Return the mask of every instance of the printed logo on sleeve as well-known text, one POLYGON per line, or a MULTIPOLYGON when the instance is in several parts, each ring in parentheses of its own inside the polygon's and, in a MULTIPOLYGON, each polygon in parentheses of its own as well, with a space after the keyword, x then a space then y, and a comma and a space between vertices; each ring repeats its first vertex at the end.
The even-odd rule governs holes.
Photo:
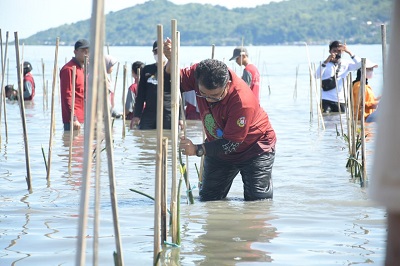
POLYGON ((245 117, 240 117, 237 121, 237 125, 240 127, 244 127, 246 123, 246 121, 245 117))

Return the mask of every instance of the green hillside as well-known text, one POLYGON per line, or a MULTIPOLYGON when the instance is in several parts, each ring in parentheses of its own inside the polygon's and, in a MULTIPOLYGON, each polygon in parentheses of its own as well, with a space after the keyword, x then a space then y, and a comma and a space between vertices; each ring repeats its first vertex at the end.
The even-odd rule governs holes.
MULTIPOLYGON (((372 44, 381 42, 380 31, 381 24, 389 24, 392 6, 392 0, 292 0, 278 2, 274 2, 253 8, 242 8, 228 9, 224 7, 205 4, 193 4, 177 5, 166 0, 151 0, 145 3, 136 5, 117 12, 112 12, 106 15, 106 43, 115 46, 126 46, 151 45, 156 36, 157 24, 162 24, 164 28, 164 36, 170 36, 171 19, 177 19, 179 30, 181 34, 181 45, 206 45, 215 44, 220 46, 229 45, 240 45, 243 38, 246 45, 260 45, 293 44, 300 42, 325 44, 334 39, 344 40, 350 44, 358 43, 372 44)), ((21 41, 28 45, 54 45, 56 37, 60 37, 60 44, 71 45, 79 38, 90 38, 90 19, 42 31, 21 41)))

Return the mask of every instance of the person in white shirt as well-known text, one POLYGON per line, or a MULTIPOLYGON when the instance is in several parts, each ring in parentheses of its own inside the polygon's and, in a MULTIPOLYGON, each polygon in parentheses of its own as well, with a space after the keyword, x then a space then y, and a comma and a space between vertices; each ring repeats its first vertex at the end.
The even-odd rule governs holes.
POLYGON ((324 113, 339 112, 339 106, 340 108, 340 112, 345 112, 345 103, 342 79, 345 79, 349 72, 357 70, 361 67, 361 58, 353 54, 349 49, 346 44, 343 44, 339 41, 334 41, 329 44, 329 55, 323 63, 317 68, 315 75, 317 79, 322 79, 322 92, 321 90, 322 108, 324 113), (342 52, 346 53, 350 56, 351 60, 342 58, 342 52))

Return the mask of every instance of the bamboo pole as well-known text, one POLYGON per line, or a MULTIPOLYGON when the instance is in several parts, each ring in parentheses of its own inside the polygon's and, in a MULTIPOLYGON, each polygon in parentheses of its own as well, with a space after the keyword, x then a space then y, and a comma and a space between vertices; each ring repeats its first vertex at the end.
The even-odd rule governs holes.
MULTIPOLYGON (((4 82, 5 74, 5 63, 7 56, 8 33, 7 31, 6 33, 6 45, 4 55, 3 57, 3 48, 2 33, 0 28, 0 36, 1 56, 1 66, 2 74, 0 92, 1 92, 0 95, 0 145, 2 142, 2 140, 1 127, 2 129, 1 122, 2 105, 4 101, 4 113, 5 119, 6 117, 6 107, 5 101, 6 103, 5 96, 4 82)), ((5 120, 5 128, 7 128, 7 126, 6 119, 5 120)), ((7 134, 7 129, 6 131, 6 136, 7 134)))
MULTIPOLYGON (((178 163, 177 159, 178 153, 177 151, 179 134, 178 130, 179 118, 179 88, 180 74, 178 70, 179 63, 178 62, 178 50, 179 48, 177 38, 178 38, 177 29, 177 21, 173 19, 171 22, 171 34, 172 38, 171 65, 171 113, 172 117, 171 122, 171 141, 172 169, 171 192, 171 200, 170 205, 172 221, 171 228, 172 242, 177 244, 177 231, 178 233, 177 224, 178 215, 177 212, 177 180, 178 168, 177 170, 178 163)), ((184 116, 184 113, 181 114, 184 116)))
MULTIPOLYGON (((108 97, 108 92, 105 86, 102 88, 100 85, 100 90, 103 94, 103 106, 106 108, 103 108, 105 120, 105 133, 106 147, 108 162, 109 180, 109 184, 111 203, 113 218, 114 230, 116 246, 117 254, 116 253, 117 265, 123 266, 123 257, 122 240, 121 242, 118 214, 118 203, 116 190, 116 186, 114 166, 113 140, 111 119, 109 110, 110 110, 109 102, 108 97)), ((104 82, 106 76, 104 74, 104 82)))
MULTIPOLYGON (((385 78, 386 70, 385 72, 386 60, 387 49, 386 30, 386 26, 387 25, 383 24, 381 26, 381 30, 382 48, 382 64, 383 70, 382 68, 383 78, 383 83, 385 83, 385 78)), ((383 85, 383 88, 385 88, 385 85, 383 85)))
POLYGON ((27 175, 26 179, 28 187, 29 192, 32 192, 31 176, 30 167, 29 148, 28 141, 28 137, 25 116, 24 100, 23 95, 23 84, 22 71, 19 52, 19 43, 18 32, 14 32, 15 41, 16 57, 17 66, 18 78, 18 101, 20 105, 20 110, 22 122, 24 140, 26 165, 27 175))
POLYGON ((51 165, 52 153, 52 147, 54 131, 55 117, 55 93, 56 85, 57 67, 58 53, 59 41, 59 37, 57 37, 56 40, 55 56, 53 72, 52 92, 51 113, 51 124, 50 129, 49 146, 48 155, 47 172, 47 176, 46 178, 48 183, 50 180, 51 165))
POLYGON ((163 27, 160 23, 157 26, 158 59, 157 70, 158 81, 157 90, 157 123, 156 121, 157 134, 156 164, 155 189, 155 207, 154 216, 155 214, 154 223, 154 240, 153 263, 155 265, 157 265, 157 259, 159 254, 161 250, 160 245, 160 230, 161 208, 161 183, 162 165, 161 167, 162 159, 162 154, 161 152, 162 148, 163 126, 163 104, 164 94, 163 90, 164 80, 163 52, 163 27))
POLYGON ((125 109, 125 96, 126 92, 127 74, 127 65, 125 64, 123 68, 123 85, 122 102, 122 108, 123 106, 122 115, 122 138, 125 138, 126 132, 125 127, 126 129, 125 122, 125 118, 126 114, 125 109))
MULTIPOLYGON (((4 56, 4 61, 2 61, 2 72, 1 95, 2 100, 1 101, 4 105, 4 109, 3 107, 4 113, 4 117, 5 129, 6 141, 8 138, 8 126, 7 121, 6 102, 6 98, 4 86, 5 65, 6 61, 9 62, 7 59, 8 43, 8 41, 9 33, 7 30, 6 35, 6 40, 4 56)), ((1 143, 1 112, 2 108, 1 107, 1 102, 0 105, 0 145, 1 143)), ((7 72, 7 86, 8 84, 8 70, 7 72)), ((2 43, 1 46, 3 46, 2 43)))
POLYGON ((41 58, 42 75, 43 91, 43 111, 45 111, 45 99, 47 98, 46 91, 45 85, 46 87, 45 80, 45 66, 43 58, 41 58))
POLYGON ((74 119, 74 114, 75 116, 74 110, 75 106, 75 102, 76 76, 76 66, 73 66, 72 69, 73 69, 72 74, 72 94, 71 107, 70 126, 70 134, 69 153, 68 167, 70 174, 71 172, 71 167, 73 143, 74 131, 72 123, 73 123, 74 119))
POLYGON ((310 78, 310 122, 313 116, 313 112, 312 101, 313 101, 312 96, 312 74, 311 63, 309 54, 308 45, 306 42, 304 42, 306 49, 307 54, 308 66, 310 78))
POLYGON ((161 187, 161 243, 165 243, 167 239, 167 174, 168 152, 168 139, 167 137, 163 137, 162 144, 162 173, 161 178, 162 176, 161 187))
POLYGON ((367 174, 366 167, 366 162, 365 133, 365 118, 364 120, 365 114, 365 97, 366 75, 366 58, 362 58, 361 61, 361 75, 360 88, 362 95, 362 101, 361 108, 362 106, 361 121, 360 120, 361 128, 361 140, 362 146, 361 144, 362 158, 362 172, 361 187, 365 187, 366 185, 367 174))
POLYGON ((103 29, 102 25, 104 18, 104 0, 92 0, 91 30, 90 37, 91 42, 90 47, 90 61, 92 65, 90 70, 88 90, 86 92, 86 64, 87 60, 85 60, 85 95, 88 94, 85 98, 87 101, 85 112, 84 143, 84 160, 82 176, 82 184, 80 202, 80 204, 78 238, 76 258, 76 262, 75 265, 85 265, 86 253, 86 236, 87 216, 89 205, 89 198, 90 180, 92 165, 92 153, 91 148, 93 143, 95 122, 97 91, 103 89, 104 91, 104 83, 99 82, 99 77, 104 76, 104 69, 99 62, 104 61, 103 54, 103 29))
MULTIPOLYGON (((323 130, 325 130, 325 126, 324 119, 322 113, 321 101, 321 97, 319 92, 320 92, 322 86, 321 73, 320 74, 320 87, 318 88, 317 80, 318 79, 314 78, 315 84, 315 95, 316 95, 315 99, 317 108, 318 122, 318 129, 319 127, 319 121, 321 121, 321 123, 323 130)), ((321 61, 320 63, 320 70, 321 68, 321 61)), ((314 68, 315 70, 315 66, 314 64, 314 68)))

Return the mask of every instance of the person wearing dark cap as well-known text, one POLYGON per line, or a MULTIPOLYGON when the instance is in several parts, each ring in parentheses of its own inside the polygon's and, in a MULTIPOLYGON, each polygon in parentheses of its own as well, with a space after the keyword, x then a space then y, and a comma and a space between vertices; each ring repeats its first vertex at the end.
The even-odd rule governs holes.
POLYGON ((352 53, 349 49, 346 44, 343 44, 339 41, 334 41, 329 44, 329 55, 321 65, 317 69, 315 75, 316 79, 322 79, 322 89, 321 93, 322 105, 322 109, 324 113, 337 112, 345 112, 345 103, 343 85, 343 81, 349 73, 356 70, 361 67, 361 58, 352 53), (351 60, 342 58, 342 52, 346 53, 350 56, 351 60))
POLYGON ((33 76, 31 73, 32 69, 32 65, 28 62, 27 61, 23 63, 23 70, 24 74, 23 83, 23 94, 24 100, 33 100, 33 99, 35 95, 35 84, 33 76))
POLYGON ((259 102, 260 75, 258 70, 256 66, 250 62, 247 49, 244 47, 236 47, 233 52, 233 56, 231 57, 230 61, 235 60, 238 65, 241 66, 243 65, 245 67, 243 71, 242 78, 247 84, 253 92, 259 102))
POLYGON ((13 101, 18 100, 18 92, 14 87, 13 85, 6 85, 5 88, 5 94, 6 94, 5 96, 8 100, 13 101))
MULTIPOLYGON (((163 55, 163 62, 158 62, 157 50, 157 41, 154 41, 152 50, 156 63, 145 65, 140 74, 140 79, 137 92, 138 91, 134 108, 134 114, 130 126, 131 130, 136 127, 140 129, 156 129, 157 105, 157 87, 158 83, 157 74, 157 64, 159 63, 166 64, 167 60, 163 55)), ((165 129, 171 129, 171 84, 169 79, 164 78, 164 92, 163 127, 165 129)))
POLYGON ((89 56, 89 42, 84 39, 79 39, 75 44, 74 48, 74 52, 75 56, 66 64, 62 68, 60 72, 61 101, 62 109, 62 118, 65 132, 71 130, 71 122, 73 126, 73 129, 78 130, 84 122, 85 90, 84 86, 85 84, 84 68, 85 58, 89 56), (73 79, 72 72, 73 74, 73 66, 77 67, 76 68, 75 85, 75 94, 74 117, 72 122, 71 120, 72 88, 73 87, 72 83, 73 79))
MULTIPOLYGON (((202 173, 202 181, 199 193, 200 201, 208 201, 221 200, 226 198, 236 176, 240 173, 242 178, 245 200, 250 201, 273 198, 272 169, 275 157, 276 134, 270 122, 268 115, 258 103, 257 99, 243 80, 223 62, 215 59, 207 59, 180 70, 180 92, 195 91, 201 119, 206 139, 195 145, 187 136, 182 136, 179 145, 179 149, 184 155, 204 157, 204 165, 202 173)), ((164 52, 167 58, 171 58, 172 42, 168 37, 164 43, 164 52)), ((166 73, 171 73, 171 66, 167 62, 166 73)))

